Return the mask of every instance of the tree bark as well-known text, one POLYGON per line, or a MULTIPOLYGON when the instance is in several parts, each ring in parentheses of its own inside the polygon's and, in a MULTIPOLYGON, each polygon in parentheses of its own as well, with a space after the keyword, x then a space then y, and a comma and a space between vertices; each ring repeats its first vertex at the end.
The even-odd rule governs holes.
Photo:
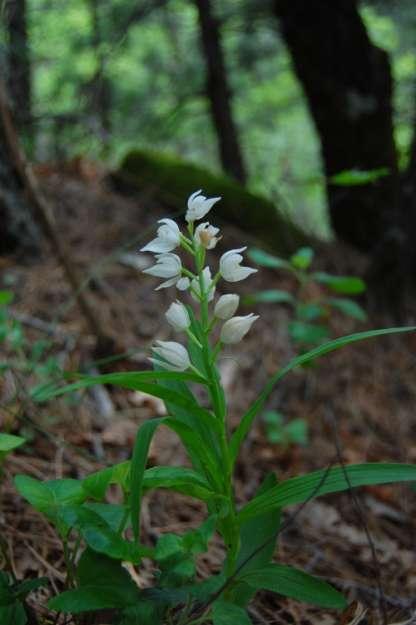
POLYGON ((326 179, 326 185, 331 223, 335 232, 340 238, 364 251, 373 251, 383 242, 397 222, 399 182, 393 132, 392 107, 392 81, 388 54, 371 43, 359 13, 356 0, 274 0, 274 11, 279 20, 281 32, 292 56, 295 71, 303 87, 320 139, 326 179), (356 186, 337 186, 331 183, 331 177, 343 171, 355 169, 367 171, 386 167, 389 174, 372 183, 356 186))
MULTIPOLYGON (((14 156, 11 152, 7 134, 8 130, 5 126, 4 118, 0 116, 0 255, 17 251, 23 255, 38 252, 40 245, 40 234, 33 218, 30 203, 27 199, 20 175, 16 168, 14 156)), ((0 96, 4 97, 2 92, 0 96)))
POLYGON ((221 42, 221 35, 219 22, 214 13, 211 0, 194 0, 198 12, 201 37, 201 44, 206 63, 206 89, 210 104, 212 119, 216 130, 220 157, 224 171, 239 182, 244 183, 246 179, 246 172, 239 140, 237 128, 233 118, 232 107, 232 95, 228 80, 224 54, 221 42))
POLYGON ((27 16, 27 5, 26 0, 5 0, 4 11, 6 28, 8 35, 8 49, 7 54, 8 76, 7 84, 15 119, 19 130, 29 134, 32 115, 31 103, 32 99, 32 84, 30 50, 28 39, 27 16))

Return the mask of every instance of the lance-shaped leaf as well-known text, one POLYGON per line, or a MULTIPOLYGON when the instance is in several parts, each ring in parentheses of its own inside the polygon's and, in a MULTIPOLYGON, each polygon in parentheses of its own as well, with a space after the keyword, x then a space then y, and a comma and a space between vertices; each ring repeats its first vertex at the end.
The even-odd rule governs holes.
POLYGON ((382 329, 358 333, 341 337, 323 344, 293 359, 284 367, 277 372, 268 382, 259 396, 242 418, 239 425, 231 438, 230 448, 234 463, 239 453, 240 446, 248 433, 255 418, 263 406, 276 384, 288 373, 297 367, 312 361, 326 354, 352 343, 380 336, 415 331, 416 325, 411 327, 393 328, 382 329))
POLYGON ((256 497, 243 507, 238 516, 240 523, 249 519, 276 509, 281 509, 294 504, 298 504, 326 494, 345 491, 352 487, 416 480, 416 465, 388 463, 369 463, 335 467, 292 478, 281 483, 256 497))

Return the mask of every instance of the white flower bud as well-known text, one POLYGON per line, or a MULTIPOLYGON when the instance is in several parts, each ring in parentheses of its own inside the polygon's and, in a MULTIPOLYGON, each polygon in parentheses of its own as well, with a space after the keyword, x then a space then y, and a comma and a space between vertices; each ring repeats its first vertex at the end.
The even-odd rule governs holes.
POLYGON ((178 301, 172 303, 169 308, 165 314, 166 318, 169 323, 175 330, 180 331, 184 331, 189 327, 191 322, 188 311, 184 305, 178 301))
POLYGON ((221 330, 220 340, 226 344, 232 344, 240 342, 250 329, 253 323, 257 320, 259 316, 252 313, 248 314, 250 315, 233 317, 225 322, 221 330))
POLYGON ((144 270, 143 273, 162 278, 169 278, 155 289, 157 290, 168 287, 177 283, 181 277, 182 265, 180 257, 175 254, 169 253, 156 255, 156 264, 149 268, 144 270))
POLYGON ((245 251, 246 247, 231 250, 222 255, 220 262, 220 274, 227 282, 235 282, 243 280, 253 273, 257 272, 257 269, 241 266, 240 264, 243 259, 242 255, 239 252, 245 251))
POLYGON ((191 363, 188 352, 184 346, 179 343, 171 341, 163 341, 157 340, 157 347, 153 347, 153 352, 163 360, 151 358, 151 361, 167 369, 174 371, 184 371, 190 367, 191 363))
POLYGON ((227 320, 231 318, 237 310, 239 303, 239 296, 236 294, 225 294, 220 297, 217 302, 214 309, 214 315, 219 319, 223 320, 227 320))
POLYGON ((219 228, 215 227, 211 225, 207 222, 201 224, 196 228, 194 237, 197 244, 209 250, 214 248, 221 237, 216 237, 217 233, 219 232, 219 228))
POLYGON ((201 219, 209 212, 213 205, 221 199, 221 197, 207 198, 201 194, 201 190, 199 190, 190 195, 187 203, 188 209, 186 213, 185 218, 188 223, 201 219))
POLYGON ((157 229, 157 237, 154 239, 140 250, 142 252, 165 253, 170 252, 178 246, 180 242, 180 231, 178 226, 175 221, 167 218, 159 220, 159 223, 164 224, 157 229))
MULTIPOLYGON (((204 294, 208 293, 208 303, 214 298, 215 288, 211 288, 212 282, 211 270, 208 265, 202 270, 203 286, 203 290, 204 294)), ((199 278, 194 278, 191 282, 191 286, 192 290, 191 294, 193 298, 197 301, 201 296, 201 291, 199 278)))
POLYGON ((179 279, 176 284, 176 288, 181 291, 185 291, 189 288, 190 284, 190 281, 188 277, 183 277, 179 279))

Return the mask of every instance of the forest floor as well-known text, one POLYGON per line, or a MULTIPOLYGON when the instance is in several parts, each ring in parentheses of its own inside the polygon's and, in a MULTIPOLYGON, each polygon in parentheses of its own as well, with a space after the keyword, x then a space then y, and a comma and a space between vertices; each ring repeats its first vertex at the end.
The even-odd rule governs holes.
MULTIPOLYGON (((237 495, 242 502, 252 496, 266 472, 274 471, 280 480, 327 466, 332 462, 416 462, 416 378, 414 374, 416 337, 409 335, 382 338, 353 345, 320 359, 319 366, 290 374, 272 395, 267 407, 281 411, 288 419, 305 418, 309 429, 308 445, 284 447, 269 442, 261 417, 246 442, 237 469, 237 495)), ((408 484, 358 489, 353 498, 350 493, 325 497, 309 503, 288 525, 279 540, 278 560, 295 565, 329 581, 345 593, 351 603, 350 611, 341 615, 261 592, 250 611, 255 625, 380 623, 380 606, 387 624, 407 621, 416 609, 416 556, 415 545, 416 493, 408 484), (367 616, 355 616, 366 607, 367 616)), ((54 590, 61 590, 65 575, 63 557, 58 538, 47 522, 17 495, 11 481, 14 474, 23 473, 39 478, 81 477, 106 465, 129 458, 137 427, 143 420, 164 412, 161 403, 138 392, 100 388, 66 399, 57 399, 43 405, 28 401, 0 410, 0 423, 29 438, 28 444, 8 459, 0 513, 0 533, 6 541, 17 578, 47 575, 54 590)), ((130 355, 108 366, 111 370, 135 370, 146 367, 148 349, 155 337, 166 340, 170 335, 163 315, 175 294, 167 290, 155 292, 156 281, 140 273, 151 259, 134 251, 153 237, 156 220, 167 215, 141 198, 126 198, 112 192, 94 169, 84 166, 72 171, 42 171, 41 186, 53 208, 59 229, 70 250, 72 261, 87 281, 87 293, 106 332, 114 338, 118 351, 129 351, 130 355)), ((40 257, 23 262, 11 257, 1 259, 2 288, 9 284, 17 296, 11 310, 24 315, 25 332, 33 339, 44 338, 49 327, 55 344, 53 351, 67 371, 93 371, 93 338, 89 333, 60 267, 46 243, 40 257), (34 328, 39 320, 46 323, 42 330, 34 328)), ((221 362, 221 373, 230 398, 230 419, 233 426, 272 373, 294 355, 287 333, 288 310, 284 306, 263 304, 255 309, 261 316, 246 339, 221 362)), ((146 496, 143 527, 149 541, 166 531, 182 532, 202 521, 203 505, 178 495, 158 491, 146 496)), ((361 273, 364 260, 344 248, 327 246, 320 253, 318 267, 338 273, 361 273)), ((151 449, 151 464, 182 464, 185 460, 181 446, 171 433, 160 431, 151 449)), ((236 287, 241 295, 267 288, 294 288, 284 276, 264 269, 236 287)), ((336 317, 331 322, 333 336, 396 324, 387 314, 372 313, 366 325, 336 317)), ((221 543, 214 540, 209 553, 198 562, 201 576, 218 570, 222 557, 221 543)), ((224 238, 213 258, 225 249, 244 246, 247 236, 243 231, 224 227, 224 238)), ((34 604, 39 614, 45 614, 46 591, 40 591, 34 604)), ((0 382, 0 401, 7 405, 7 378, 0 382)), ((416 321, 409 315, 404 324, 416 321)))

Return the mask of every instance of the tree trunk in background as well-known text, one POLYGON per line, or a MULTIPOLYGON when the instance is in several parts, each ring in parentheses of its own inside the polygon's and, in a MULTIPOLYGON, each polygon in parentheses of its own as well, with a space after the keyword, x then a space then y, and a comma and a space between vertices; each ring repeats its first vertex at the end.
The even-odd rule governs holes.
POLYGON ((398 192, 399 184, 392 118, 392 81, 388 54, 371 43, 358 11, 357 0, 274 0, 274 11, 279 20, 281 32, 292 56, 295 71, 303 87, 320 139, 327 183, 327 193, 332 227, 339 237, 364 251, 374 252, 384 241, 388 240, 397 224, 398 216, 398 192), (386 167, 390 174, 372 183, 358 186, 335 186, 329 182, 330 177, 345 170, 372 170, 386 167))
POLYGON ((232 111, 232 97, 227 74, 223 49, 221 43, 221 36, 219 23, 214 14, 211 0, 193 0, 198 10, 201 38, 201 43, 205 59, 207 79, 206 84, 207 93, 210 103, 213 122, 216 130, 221 160, 224 171, 242 184, 246 181, 246 173, 239 141, 237 128, 234 122, 232 111))
POLYGON ((26 0, 5 0, 4 8, 5 24, 8 35, 8 50, 7 54, 8 74, 8 91, 18 128, 26 134, 30 134, 32 114, 31 105, 32 88, 30 51, 28 39, 27 18, 27 7, 26 0))
MULTIPOLYGON (((10 124, 8 129, 2 120, 4 118, 0 115, 0 255, 11 252, 18 251, 23 254, 36 252, 39 248, 39 232, 32 215, 30 206, 26 198, 21 179, 15 165, 15 156, 10 149, 7 134, 14 131, 10 124)), ((0 96, 3 100, 6 97, 1 88, 0 82, 0 96)))

